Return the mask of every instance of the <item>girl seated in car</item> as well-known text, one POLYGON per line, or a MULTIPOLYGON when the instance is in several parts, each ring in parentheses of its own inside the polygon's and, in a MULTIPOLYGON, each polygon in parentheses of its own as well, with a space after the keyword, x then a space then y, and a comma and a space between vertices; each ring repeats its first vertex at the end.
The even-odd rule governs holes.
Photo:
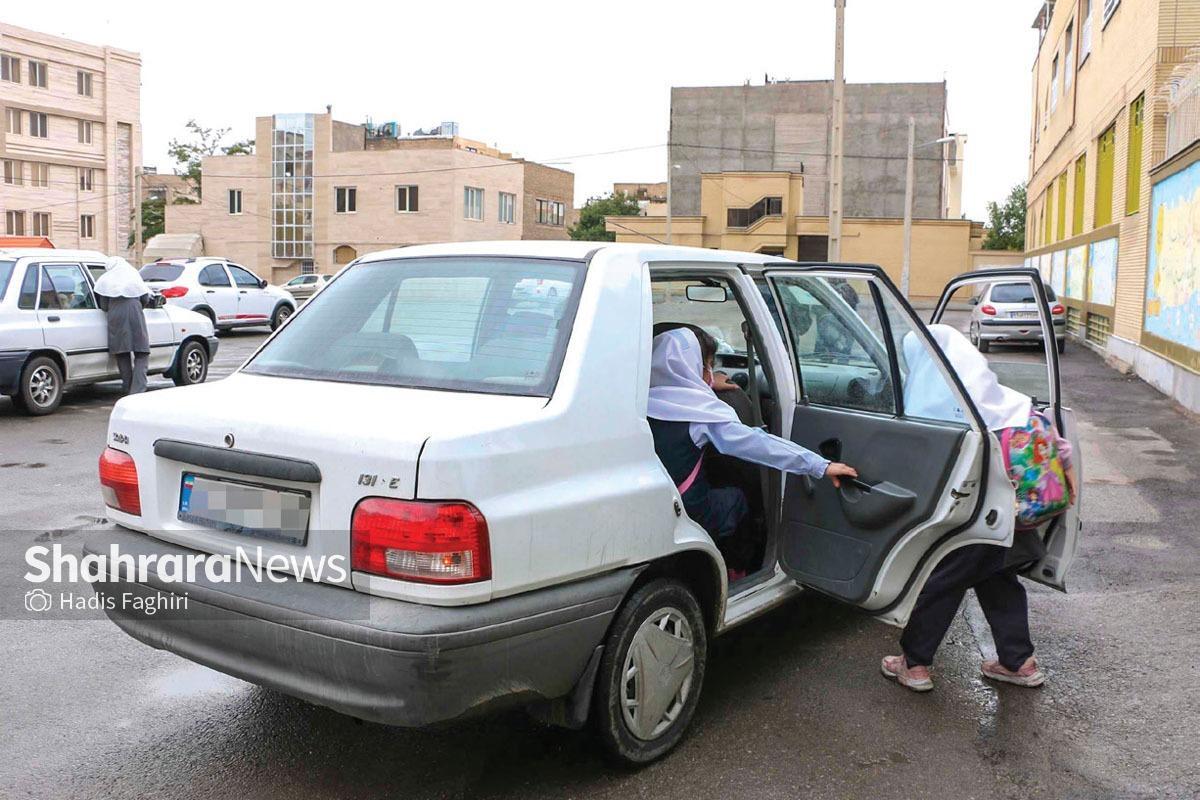
POLYGON ((713 363, 717 343, 706 333, 687 326, 656 335, 653 342, 648 409, 647 413, 656 451, 678 489, 689 517, 702 526, 719 546, 734 535, 749 509, 744 491, 737 487, 712 487, 701 470, 706 447, 711 446, 719 453, 776 469, 817 478, 828 477, 839 487, 839 477, 857 477, 857 472, 846 464, 834 463, 790 441, 742 423, 734 409, 719 399, 713 391, 713 363))

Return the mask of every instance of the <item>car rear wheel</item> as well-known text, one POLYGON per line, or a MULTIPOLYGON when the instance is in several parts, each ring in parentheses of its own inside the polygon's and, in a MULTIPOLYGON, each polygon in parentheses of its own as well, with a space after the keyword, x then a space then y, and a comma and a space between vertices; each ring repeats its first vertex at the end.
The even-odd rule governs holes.
POLYGON ((1057 350, 1059 354, 1063 354, 1065 351, 1065 346, 1066 342, 1065 339, 1057 339, 1056 344, 1057 350))
POLYGON ((988 353, 990 349, 990 341, 985 340, 980 337, 977 342, 977 349, 982 353, 988 353))
POLYGON ((293 308, 285 303, 278 306, 275 310, 271 320, 271 330, 275 330, 287 320, 293 314, 293 308))
POLYGON ((63 378, 62 371, 54 360, 45 356, 39 356, 30 360, 22 370, 18 405, 25 413, 36 416, 50 414, 57 410, 61 402, 63 389, 63 378))
POLYGON ((695 712, 702 686, 707 656, 706 630, 699 605, 692 591, 676 580, 656 579, 637 589, 627 600, 611 626, 598 674, 593 719, 600 739, 615 757, 634 766, 648 763, 668 753, 681 740, 695 712))
POLYGON ((204 347, 196 341, 191 341, 184 344, 177 356, 177 368, 172 378, 177 387, 202 383, 206 379, 208 367, 208 354, 204 347))

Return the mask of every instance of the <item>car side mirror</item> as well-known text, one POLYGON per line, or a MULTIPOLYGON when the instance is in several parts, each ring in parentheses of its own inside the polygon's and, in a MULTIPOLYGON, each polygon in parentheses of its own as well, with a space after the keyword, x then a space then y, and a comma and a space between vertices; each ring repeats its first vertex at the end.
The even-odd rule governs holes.
POLYGON ((688 300, 696 302, 724 302, 728 299, 726 287, 721 286, 711 286, 696 284, 687 286, 685 292, 688 300))
POLYGON ((264 279, 259 279, 258 284, 259 288, 262 289, 267 288, 269 282, 264 279))

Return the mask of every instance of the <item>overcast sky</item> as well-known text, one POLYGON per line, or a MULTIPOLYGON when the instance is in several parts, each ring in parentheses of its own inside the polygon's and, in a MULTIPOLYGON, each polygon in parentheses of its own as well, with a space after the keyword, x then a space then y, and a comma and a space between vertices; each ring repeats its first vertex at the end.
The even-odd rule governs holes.
MULTIPOLYGON (((336 118, 349 122, 398 120, 404 130, 457 120, 461 133, 535 160, 558 160, 576 175, 576 202, 610 190, 612 182, 665 180, 670 86, 761 84, 765 73, 779 80, 832 78, 833 0, 711 4, 687 0, 578 2, 443 2, 406 4, 207 1, 194 4, 59 0, 52 3, 5 3, 5 22, 80 40, 140 51, 142 58, 143 163, 170 172, 167 144, 193 116, 204 126, 231 128, 230 139, 252 136, 254 116, 291 111, 321 111, 331 103, 336 118)), ((1026 176, 1031 65, 1037 41, 1031 26, 1038 0, 847 0, 846 78, 853 82, 948 81, 950 130, 970 135, 965 155, 964 211, 982 220, 987 200, 998 200, 1026 176)))

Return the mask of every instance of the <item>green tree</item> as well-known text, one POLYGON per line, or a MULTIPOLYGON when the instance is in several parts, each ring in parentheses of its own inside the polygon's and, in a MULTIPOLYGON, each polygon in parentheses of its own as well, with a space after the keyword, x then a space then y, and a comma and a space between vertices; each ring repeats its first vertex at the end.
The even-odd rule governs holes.
MULTIPOLYGON (((201 194, 201 167, 203 157, 219 154, 228 155, 253 154, 255 141, 250 139, 235 142, 229 145, 222 145, 222 141, 229 132, 229 128, 205 128, 192 119, 186 123, 187 135, 181 139, 171 139, 167 152, 178 163, 174 173, 181 176, 193 187, 197 199, 201 194)), ((176 202, 191 202, 185 198, 177 198, 176 202)))
MULTIPOLYGON (((160 198, 143 198, 142 207, 142 221, 143 243, 148 242, 151 237, 164 232, 165 226, 165 201, 160 198)), ((128 242, 128 246, 133 246, 135 239, 135 233, 131 231, 128 242)))
POLYGON ((1002 206, 992 201, 987 203, 988 220, 983 248, 989 250, 1025 250, 1026 188, 1025 184, 1021 183, 1013 187, 1002 206))
POLYGON ((605 216, 636 216, 641 212, 637 201, 625 193, 614 193, 608 196, 592 197, 580 211, 578 224, 567 231, 573 240, 593 241, 615 241, 615 234, 605 229, 605 216))

